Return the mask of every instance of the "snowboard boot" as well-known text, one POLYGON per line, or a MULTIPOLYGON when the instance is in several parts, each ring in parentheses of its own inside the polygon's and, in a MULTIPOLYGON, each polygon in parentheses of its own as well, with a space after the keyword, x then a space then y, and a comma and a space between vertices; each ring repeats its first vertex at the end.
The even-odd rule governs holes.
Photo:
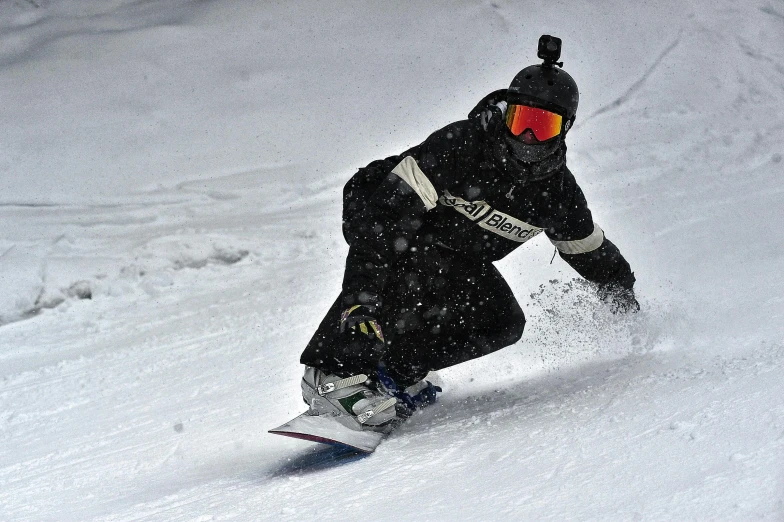
POLYGON ((435 385, 425 379, 402 389, 387 372, 383 364, 377 369, 377 377, 381 388, 388 394, 398 399, 396 407, 397 413, 399 417, 406 419, 412 415, 417 410, 436 402, 438 393, 442 392, 441 387, 435 385))
POLYGON ((322 415, 353 419, 356 423, 356 429, 369 430, 387 433, 396 427, 402 420, 396 412, 397 398, 387 393, 382 387, 378 387, 364 374, 344 378, 334 375, 327 374, 320 370, 312 367, 306 367, 301 383, 303 400, 309 405, 309 415, 322 415))

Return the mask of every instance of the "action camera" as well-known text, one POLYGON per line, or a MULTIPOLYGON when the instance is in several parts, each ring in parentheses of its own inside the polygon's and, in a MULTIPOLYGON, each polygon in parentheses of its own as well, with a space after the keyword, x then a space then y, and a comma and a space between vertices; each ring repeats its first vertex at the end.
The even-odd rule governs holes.
POLYGON ((537 56, 544 61, 544 65, 548 66, 557 65, 562 66, 558 63, 561 53, 562 41, 560 38, 549 35, 542 35, 539 40, 538 45, 538 51, 537 56))

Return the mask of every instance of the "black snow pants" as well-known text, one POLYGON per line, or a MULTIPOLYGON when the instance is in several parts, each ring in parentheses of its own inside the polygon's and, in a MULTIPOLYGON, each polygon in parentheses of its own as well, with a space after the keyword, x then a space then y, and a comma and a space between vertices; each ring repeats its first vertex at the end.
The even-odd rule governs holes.
MULTIPOLYGON (((525 323, 524 315, 510 288, 491 262, 480 262, 440 246, 431 247, 407 253, 396 260, 390 271, 390 279, 385 286, 380 322, 386 343, 386 350, 382 360, 389 374, 401 385, 410 385, 424 378, 429 371, 441 369, 488 354, 518 341, 522 335, 525 323)), ((340 316, 344 306, 339 296, 328 312, 301 356, 301 363, 320 368, 329 373, 341 373, 338 359, 342 338, 339 327, 340 316)))

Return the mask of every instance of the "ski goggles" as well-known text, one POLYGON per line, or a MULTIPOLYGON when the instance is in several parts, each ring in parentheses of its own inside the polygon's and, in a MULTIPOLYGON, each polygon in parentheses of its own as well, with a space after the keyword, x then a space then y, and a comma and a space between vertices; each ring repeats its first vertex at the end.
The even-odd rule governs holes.
POLYGON ((526 129, 530 129, 538 141, 546 141, 560 134, 562 126, 563 119, 561 115, 542 109, 532 107, 525 105, 514 105, 510 104, 507 109, 506 116, 506 125, 514 136, 518 136, 523 133, 526 129))

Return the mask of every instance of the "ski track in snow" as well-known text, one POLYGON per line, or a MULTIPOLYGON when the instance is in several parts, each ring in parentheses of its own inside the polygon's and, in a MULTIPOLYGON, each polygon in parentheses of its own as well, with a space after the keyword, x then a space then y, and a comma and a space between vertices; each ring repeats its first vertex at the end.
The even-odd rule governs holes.
POLYGON ((597 116, 607 113, 620 107, 633 96, 662 63, 667 57, 680 43, 682 34, 679 34, 661 53, 653 62, 650 66, 624 93, 609 104, 600 108, 581 121, 581 123, 574 128, 584 125, 597 116))
POLYGON ((784 26, 779 6, 770 2, 576 6, 506 2, 391 6, 223 3, 21 0, 0 4, 0 119, 9 136, 0 161, 0 439, 0 520, 367 520, 784 520, 784 305, 781 186, 784 133, 784 26), (490 356, 431 375, 445 390, 439 403, 418 414, 369 456, 332 459, 333 449, 265 433, 305 409, 299 396, 299 354, 340 289, 346 248, 340 232, 341 185, 356 167, 413 145, 435 128, 462 116, 488 91, 503 86, 534 57, 536 38, 544 32, 564 36, 564 66, 581 85, 581 107, 568 158, 596 217, 634 266, 642 311, 632 318, 613 317, 552 251, 540 237, 498 264, 524 308, 528 322, 522 342, 490 356))

